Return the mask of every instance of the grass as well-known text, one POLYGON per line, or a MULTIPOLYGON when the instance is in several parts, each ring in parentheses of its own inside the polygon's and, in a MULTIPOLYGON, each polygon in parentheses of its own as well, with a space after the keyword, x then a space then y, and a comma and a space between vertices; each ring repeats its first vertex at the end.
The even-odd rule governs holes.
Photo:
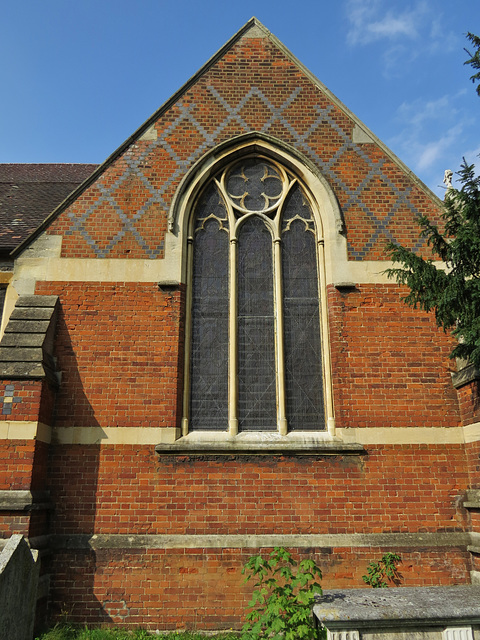
MULTIPOLYGON (((36 640, 152 640, 157 637, 163 640, 206 640, 208 637, 201 633, 189 632, 175 632, 163 633, 159 636, 150 633, 144 630, 140 630, 130 631, 122 629, 89 629, 85 627, 79 627, 68 625, 57 625, 53 628, 37 637, 36 640)), ((238 640, 240 636, 234 633, 220 633, 210 637, 215 640, 238 640)))

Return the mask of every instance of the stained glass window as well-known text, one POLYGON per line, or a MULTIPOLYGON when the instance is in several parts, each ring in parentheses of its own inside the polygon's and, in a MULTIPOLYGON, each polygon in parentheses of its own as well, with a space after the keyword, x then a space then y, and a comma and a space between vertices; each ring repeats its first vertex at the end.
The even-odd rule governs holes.
POLYGON ((216 188, 212 185, 198 205, 195 228, 193 264, 191 387, 190 429, 213 430, 217 429, 224 430, 227 424, 228 368, 228 228, 225 208, 221 197, 216 188))
POLYGON ((290 194, 283 213, 282 238, 283 305, 284 319, 286 394, 287 419, 289 430, 316 430, 324 428, 324 414, 322 376, 322 358, 320 337, 319 296, 316 260, 315 233, 311 209, 302 194, 300 187, 296 185, 290 194))
POLYGON ((283 166, 261 157, 248 157, 225 168, 214 177, 196 205, 191 234, 193 238, 190 367, 190 413, 187 426, 191 430, 226 430, 232 422, 242 431, 274 431, 278 429, 285 413, 288 431, 321 430, 325 428, 322 351, 317 248, 317 233, 312 208, 301 185, 283 166))
POLYGON ((239 243, 237 271, 238 275, 238 391, 239 399, 238 414, 240 430, 276 430, 276 384, 274 343, 275 339, 273 285, 272 238, 263 221, 258 217, 250 217, 243 225, 239 234, 239 243))

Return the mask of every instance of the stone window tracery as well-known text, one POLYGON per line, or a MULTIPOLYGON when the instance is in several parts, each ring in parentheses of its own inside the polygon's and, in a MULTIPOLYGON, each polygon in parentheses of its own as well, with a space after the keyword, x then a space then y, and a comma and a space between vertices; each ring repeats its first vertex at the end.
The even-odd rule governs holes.
POLYGON ((282 436, 292 431, 323 431, 326 427, 324 400, 325 390, 325 359, 321 344, 325 342, 325 323, 321 322, 320 249, 324 241, 308 193, 293 174, 278 162, 260 155, 252 155, 230 163, 217 173, 204 188, 194 207, 189 230, 190 311, 186 328, 187 346, 183 434, 193 431, 228 430, 231 435, 248 431, 278 431, 282 436))

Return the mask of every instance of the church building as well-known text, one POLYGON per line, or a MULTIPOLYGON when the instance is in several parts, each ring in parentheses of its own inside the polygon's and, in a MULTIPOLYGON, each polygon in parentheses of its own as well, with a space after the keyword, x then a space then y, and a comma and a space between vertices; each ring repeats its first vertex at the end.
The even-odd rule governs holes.
POLYGON ((240 571, 250 556, 284 546, 298 559, 313 558, 323 570, 323 588, 362 588, 368 564, 390 551, 401 555, 402 587, 480 583, 480 374, 473 366, 458 367, 449 357, 453 343, 430 315, 404 305, 407 290, 387 278, 386 242, 395 241, 428 257, 429 249, 419 236, 418 215, 439 219, 443 203, 363 124, 254 17, 102 165, 5 165, 0 182, 0 206, 7 212, 0 233, 0 293, 3 309, 0 337, 0 530, 3 545, 12 534, 21 533, 42 558, 37 610, 43 619, 167 630, 181 626, 208 630, 240 628, 251 591, 240 571))

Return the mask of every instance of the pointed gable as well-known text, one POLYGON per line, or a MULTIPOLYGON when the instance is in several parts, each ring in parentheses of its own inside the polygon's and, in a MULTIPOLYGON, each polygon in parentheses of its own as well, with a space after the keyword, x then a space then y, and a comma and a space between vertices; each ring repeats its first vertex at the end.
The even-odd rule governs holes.
POLYGON ((386 240, 393 240, 412 246, 418 243, 418 229, 414 220, 421 214, 434 215, 440 201, 317 80, 256 19, 252 19, 170 100, 99 169, 95 181, 66 208, 52 217, 47 233, 63 235, 62 257, 133 258, 164 258, 168 214, 176 191, 184 175, 206 153, 227 140, 252 131, 261 132, 291 146, 314 164, 333 190, 345 219, 350 260, 385 259, 384 248, 386 240))

